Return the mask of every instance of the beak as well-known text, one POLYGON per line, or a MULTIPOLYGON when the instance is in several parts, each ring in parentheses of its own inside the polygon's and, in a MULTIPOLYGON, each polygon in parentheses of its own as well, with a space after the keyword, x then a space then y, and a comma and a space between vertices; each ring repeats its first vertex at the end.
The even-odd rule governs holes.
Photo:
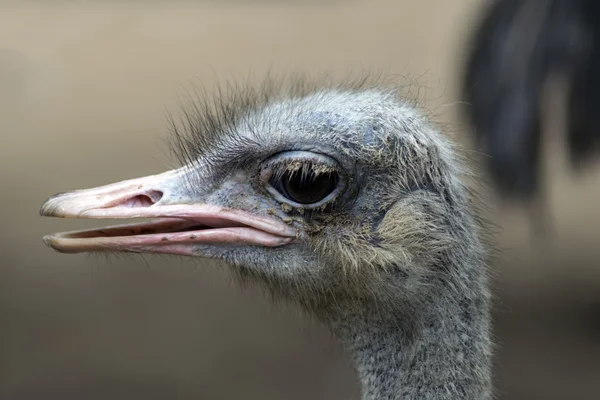
POLYGON ((277 218, 257 215, 244 211, 208 204, 194 204, 177 193, 183 185, 182 180, 185 172, 181 169, 157 175, 134 179, 95 188, 56 194, 42 204, 40 216, 71 218, 104 219, 108 218, 125 219, 149 218, 153 221, 114 226, 98 229, 83 230, 52 234, 44 237, 44 242, 57 251, 67 253, 114 251, 191 255, 198 254, 198 245, 251 245, 267 247, 275 247, 291 243, 297 235, 295 230, 277 218))

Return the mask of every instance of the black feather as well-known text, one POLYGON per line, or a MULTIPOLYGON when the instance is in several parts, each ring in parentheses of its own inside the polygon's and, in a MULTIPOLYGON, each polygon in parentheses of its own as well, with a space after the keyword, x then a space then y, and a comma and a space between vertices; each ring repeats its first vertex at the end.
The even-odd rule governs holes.
POLYGON ((600 134, 600 4, 593 0, 496 0, 489 6, 472 35, 472 44, 467 56, 463 79, 464 112, 473 127, 474 135, 483 152, 490 156, 487 165, 492 180, 503 196, 529 199, 540 193, 540 163, 543 134, 541 130, 541 103, 544 87, 551 78, 558 75, 566 77, 570 85, 567 110, 567 144, 573 167, 594 156, 600 134))

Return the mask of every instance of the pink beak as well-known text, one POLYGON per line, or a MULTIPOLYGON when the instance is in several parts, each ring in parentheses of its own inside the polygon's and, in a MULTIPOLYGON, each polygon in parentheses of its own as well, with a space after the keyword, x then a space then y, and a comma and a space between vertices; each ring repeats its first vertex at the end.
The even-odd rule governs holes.
POLYGON ((174 199, 178 196, 169 196, 169 189, 181 174, 181 170, 174 170, 162 174, 124 181, 104 186, 54 195, 43 204, 40 211, 41 216, 72 218, 105 219, 157 218, 153 221, 113 226, 104 228, 58 233, 44 237, 44 242, 57 251, 69 253, 108 251, 118 251, 186 255, 197 255, 197 245, 251 245, 273 247, 288 244, 296 238, 297 231, 278 218, 256 215, 242 210, 230 209, 208 204, 188 204, 174 199))

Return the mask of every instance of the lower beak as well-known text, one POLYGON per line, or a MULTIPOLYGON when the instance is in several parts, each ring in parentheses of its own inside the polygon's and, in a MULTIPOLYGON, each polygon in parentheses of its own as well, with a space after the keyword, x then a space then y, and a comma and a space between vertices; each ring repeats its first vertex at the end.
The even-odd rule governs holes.
POLYGON ((58 194, 48 199, 42 206, 40 212, 42 216, 73 218, 102 219, 107 218, 126 219, 149 218, 153 221, 52 234, 44 237, 44 243, 58 251, 68 253, 114 251, 192 255, 197 254, 198 245, 252 245, 268 247, 280 246, 292 242, 296 236, 296 231, 278 218, 255 215, 246 211, 207 204, 194 204, 190 201, 175 201, 170 188, 182 186, 181 179, 183 172, 176 170, 162 174, 135 179, 95 188, 58 194))

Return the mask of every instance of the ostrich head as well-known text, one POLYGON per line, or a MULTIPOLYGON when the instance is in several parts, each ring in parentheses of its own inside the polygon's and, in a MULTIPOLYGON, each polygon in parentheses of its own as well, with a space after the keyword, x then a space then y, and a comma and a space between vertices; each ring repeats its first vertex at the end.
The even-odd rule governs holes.
POLYGON ((427 376, 446 365, 432 381, 430 390, 479 395, 488 387, 487 318, 487 292, 481 247, 467 192, 461 181, 451 147, 419 113, 390 89, 360 85, 310 89, 305 86, 287 91, 281 89, 237 90, 232 97, 195 103, 183 111, 183 123, 173 122, 178 153, 183 162, 181 169, 95 188, 54 195, 41 207, 42 216, 85 218, 156 218, 149 222, 45 236, 44 241, 60 252, 130 252, 186 255, 225 260, 241 278, 262 282, 276 296, 295 301, 329 325, 355 355, 365 388, 365 398, 383 398, 387 392, 406 396, 416 383, 427 386, 428 380, 410 376, 415 373, 427 376), (464 339, 428 345, 428 340, 451 333, 464 339), (391 357, 395 367, 383 374, 379 358, 391 357), (409 364, 424 357, 419 366, 401 368, 403 356, 409 364), (422 347, 423 355, 407 353, 408 345, 422 347))

